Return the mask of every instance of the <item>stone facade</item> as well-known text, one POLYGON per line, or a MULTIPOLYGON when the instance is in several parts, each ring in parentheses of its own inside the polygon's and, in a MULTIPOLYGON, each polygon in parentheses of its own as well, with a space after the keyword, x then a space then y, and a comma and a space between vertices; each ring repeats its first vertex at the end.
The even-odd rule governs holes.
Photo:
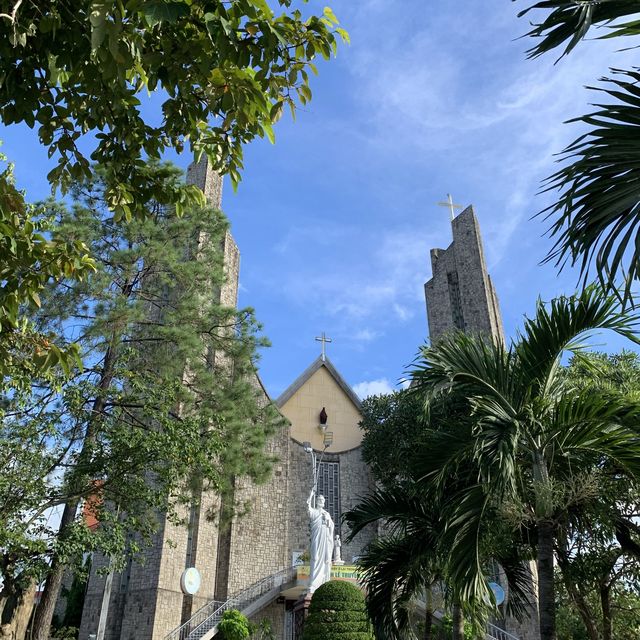
POLYGON ((447 249, 431 249, 432 278, 425 284, 425 291, 430 339, 434 341, 447 332, 453 330, 483 333, 504 343, 504 334, 497 296, 486 267, 480 230, 472 205, 452 220, 453 242, 447 249))
POLYGON ((290 501, 291 478, 289 460, 289 452, 291 445, 287 430, 284 430, 270 441, 267 452, 277 458, 270 480, 262 485, 256 485, 247 480, 239 481, 236 490, 236 503, 245 506, 247 514, 235 516, 232 524, 228 584, 229 594, 236 593, 265 577, 291 566, 290 556, 285 542, 288 538, 288 512, 290 501))
POLYGON ((285 639, 285 626, 287 618, 286 603, 284 602, 275 601, 250 618, 251 622, 259 625, 262 620, 270 620, 271 628, 274 633, 275 638, 280 639, 285 639))
POLYGON ((342 559, 348 562, 362 553, 363 548, 375 537, 376 530, 373 526, 362 532, 350 543, 346 542, 348 532, 342 529, 340 516, 356 505, 359 497, 371 492, 374 487, 374 479, 361 454, 362 432, 359 427, 361 417, 359 400, 328 359, 319 357, 276 401, 281 411, 291 422, 290 474, 289 527, 290 534, 289 545, 290 554, 308 551, 309 539, 309 528, 307 502, 313 481, 310 455, 304 452, 302 442, 310 442, 321 462, 338 464, 339 504, 334 513, 336 533, 340 533, 342 541, 342 559), (332 444, 324 450, 323 443, 324 431, 320 426, 319 414, 324 408, 328 416, 326 430, 331 433, 332 444))
POLYGON ((222 196, 223 182, 220 176, 215 172, 211 168, 205 155, 203 155, 200 160, 189 165, 187 171, 186 182, 199 187, 204 194, 207 204, 217 210, 222 210, 222 196))

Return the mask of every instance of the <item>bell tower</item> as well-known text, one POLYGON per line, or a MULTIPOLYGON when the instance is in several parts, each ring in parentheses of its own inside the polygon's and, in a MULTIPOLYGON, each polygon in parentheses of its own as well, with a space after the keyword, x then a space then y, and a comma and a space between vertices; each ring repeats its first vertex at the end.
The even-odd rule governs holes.
POLYGON ((462 213, 452 218, 451 223, 453 235, 453 241, 447 249, 431 249, 432 278, 425 283, 425 294, 430 338, 432 342, 447 332, 454 330, 484 334, 496 341, 504 342, 504 334, 498 299, 491 279, 487 271, 479 225, 472 206, 468 206, 462 213))

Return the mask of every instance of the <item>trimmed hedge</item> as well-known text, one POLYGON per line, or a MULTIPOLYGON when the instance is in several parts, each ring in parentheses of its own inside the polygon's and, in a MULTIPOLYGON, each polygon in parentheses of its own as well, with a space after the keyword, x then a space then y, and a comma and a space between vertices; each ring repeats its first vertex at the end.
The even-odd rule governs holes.
POLYGON ((313 595, 309 608, 309 614, 304 624, 302 640, 373 640, 372 628, 366 612, 363 592, 359 588, 345 581, 329 581, 318 588, 313 595))

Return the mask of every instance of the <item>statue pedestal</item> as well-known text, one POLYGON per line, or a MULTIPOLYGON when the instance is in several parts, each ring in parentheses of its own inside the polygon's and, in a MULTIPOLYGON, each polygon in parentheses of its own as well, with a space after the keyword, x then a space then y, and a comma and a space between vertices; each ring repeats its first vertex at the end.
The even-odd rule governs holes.
POLYGON ((343 560, 335 560, 337 561, 333 561, 332 564, 334 566, 341 566, 345 565, 345 561, 343 560))
POLYGON ((297 600, 293 606, 294 632, 293 640, 300 640, 302 636, 305 620, 308 615, 308 611, 312 596, 313 594, 305 593, 297 600))

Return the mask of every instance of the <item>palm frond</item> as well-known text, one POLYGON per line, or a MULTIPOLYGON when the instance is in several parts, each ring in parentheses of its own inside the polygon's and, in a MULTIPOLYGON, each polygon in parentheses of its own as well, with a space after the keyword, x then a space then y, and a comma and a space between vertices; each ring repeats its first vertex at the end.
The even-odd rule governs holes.
POLYGON ((551 375, 557 367, 563 352, 577 350, 583 346, 588 333, 595 330, 611 330, 637 343, 640 342, 635 334, 640 324, 637 315, 624 311, 616 297, 607 293, 598 285, 589 285, 579 294, 572 296, 562 296, 555 299, 548 305, 539 300, 537 304, 535 317, 526 320, 523 333, 521 334, 514 349, 518 356, 523 374, 529 379, 533 394, 546 393, 550 382, 557 384, 557 378, 551 375))
POLYGON ((444 519, 447 525, 441 544, 448 550, 447 568, 450 588, 459 601, 468 603, 472 608, 479 606, 490 597, 488 588, 484 577, 481 558, 480 540, 482 533, 485 513, 488 507, 489 499, 482 486, 476 485, 464 489, 449 497, 448 506, 445 510, 444 519))
POLYGON ((392 531, 400 530, 405 531, 419 529, 426 543, 428 537, 433 539, 437 516, 434 510, 434 503, 424 499, 424 494, 418 495, 411 495, 407 488, 399 488, 395 490, 384 488, 379 488, 372 494, 361 499, 358 505, 344 514, 343 519, 349 528, 348 541, 352 540, 365 526, 381 521, 392 531))
POLYGON ((514 360, 512 350, 506 350, 502 344, 497 344, 481 335, 469 335, 461 333, 452 333, 442 337, 434 346, 426 346, 421 349, 409 373, 414 383, 412 392, 424 394, 426 411, 433 404, 452 393, 463 398, 478 396, 491 397, 500 404, 505 412, 514 417, 517 411, 513 404, 513 398, 518 396, 520 385, 518 370, 513 368, 514 360))
POLYGON ((512 496, 517 492, 518 466, 518 459, 521 429, 518 420, 504 420, 499 407, 493 407, 493 402, 485 403, 479 398, 477 403, 478 409, 476 413, 479 417, 474 433, 474 459, 479 471, 479 480, 491 488, 492 499, 500 501, 512 496))
POLYGON ((409 626, 409 601, 419 592, 422 587, 431 584, 437 577, 435 551, 427 545, 420 535, 394 535, 380 538, 372 542, 358 562, 361 573, 361 579, 366 588, 366 596, 367 608, 378 637, 384 638, 399 639, 410 635, 409 626))
POLYGON ((496 555, 496 559, 504 571, 507 580, 508 596, 506 607, 507 613, 521 621, 532 616, 531 604, 534 600, 535 596, 533 585, 534 578, 529 564, 525 559, 526 555, 514 545, 508 550, 504 550, 496 555))
POLYGON ((444 492, 451 479, 459 476, 462 471, 468 474, 469 466, 473 462, 475 442, 473 435, 472 425, 468 421, 458 424, 449 430, 430 430, 425 434, 428 438, 428 446, 417 447, 408 463, 411 476, 416 479, 420 491, 444 492))
POLYGON ((629 299, 633 282, 640 278, 640 141, 640 73, 636 70, 612 70, 617 77, 604 79, 606 86, 590 88, 599 91, 614 101, 597 105, 598 110, 573 120, 589 126, 589 130, 571 143, 559 156, 564 166, 544 181, 544 191, 559 191, 558 201, 538 214, 551 221, 549 234, 557 240, 544 261, 552 261, 561 268, 568 264, 579 266, 581 277, 586 281, 594 269, 603 286, 611 287, 618 281, 625 280, 624 298, 629 299))
POLYGON ((605 459, 613 462, 631 476, 640 480, 640 404, 633 402, 626 396, 600 395, 593 391, 587 394, 574 395, 565 397, 557 404, 546 434, 546 446, 550 446, 564 457, 572 461, 572 474, 578 470, 581 457, 586 459, 587 468, 605 459))
MULTIPOLYGON (((585 36, 591 27, 610 23, 615 20, 636 14, 639 9, 636 0, 546 0, 537 2, 526 9, 519 12, 518 18, 534 10, 551 10, 542 22, 533 24, 531 30, 525 35, 541 39, 538 43, 527 52, 530 58, 537 57, 558 47, 564 46, 563 56, 570 52, 585 36)), ((639 31, 633 30, 632 24, 627 23, 614 26, 618 30, 627 28, 623 35, 636 35, 639 31)))

